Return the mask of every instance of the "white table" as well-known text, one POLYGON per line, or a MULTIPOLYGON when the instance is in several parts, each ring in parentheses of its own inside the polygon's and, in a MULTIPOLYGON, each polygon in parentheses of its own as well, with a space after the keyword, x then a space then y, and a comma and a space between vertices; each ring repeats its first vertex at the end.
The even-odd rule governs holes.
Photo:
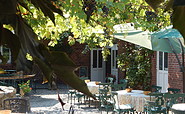
MULTIPOLYGON (((95 81, 91 81, 91 82, 86 83, 89 90, 92 94, 99 94, 99 89, 103 88, 103 85, 97 85, 95 81)), ((109 92, 111 92, 111 87, 109 85, 109 92)), ((105 84, 107 84, 106 82, 105 84)))
POLYGON ((177 114, 185 114, 185 103, 177 103, 179 104, 174 104, 172 107, 172 113, 177 114))
POLYGON ((96 86, 95 81, 90 82, 86 83, 89 90, 92 94, 98 94, 99 92, 99 85, 97 85, 96 86))
POLYGON ((125 90, 119 90, 121 91, 116 91, 118 94, 118 98, 120 106, 122 104, 132 104, 134 106, 134 110, 135 108, 137 112, 142 112, 144 109, 144 105, 146 104, 146 100, 150 100, 150 96, 148 95, 144 95, 142 90, 132 90, 132 92, 128 92, 125 90))

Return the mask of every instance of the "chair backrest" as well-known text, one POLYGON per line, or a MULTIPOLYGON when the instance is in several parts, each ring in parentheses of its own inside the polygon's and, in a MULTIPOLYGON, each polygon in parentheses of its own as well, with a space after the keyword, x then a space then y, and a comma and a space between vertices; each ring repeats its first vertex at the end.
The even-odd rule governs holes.
POLYGON ((112 97, 108 94, 109 90, 110 89, 99 89, 99 97, 101 105, 105 106, 109 105, 113 105, 109 102, 108 102, 111 98, 112 97))
POLYGON ((162 87, 160 86, 152 85, 151 88, 152 88, 152 92, 161 92, 162 87))
POLYGON ((4 100, 3 102, 3 106, 5 110, 7 109, 12 111, 12 113, 23 113, 30 112, 30 105, 28 99, 24 98, 20 98, 16 97, 17 98, 9 98, 4 100))
POLYGON ((119 81, 122 85, 122 83, 126 83, 127 85, 128 81, 127 79, 122 79, 119 81))
POLYGON ((173 104, 180 103, 184 103, 185 99, 185 93, 178 93, 174 94, 166 93, 162 96, 164 97, 166 106, 168 110, 171 108, 173 104))
POLYGON ((112 91, 124 90, 126 87, 126 85, 124 84, 112 84, 111 87, 112 91))
POLYGON ((123 84, 122 89, 126 89, 128 82, 128 80, 126 79, 121 79, 120 82, 120 84, 123 84))
POLYGON ((89 78, 87 77, 80 77, 81 80, 85 80, 89 78))
POLYGON ((109 83, 114 83, 114 78, 112 77, 106 77, 106 82, 109 83))
POLYGON ((165 104, 168 110, 172 107, 172 105, 176 103, 176 99, 174 95, 175 94, 165 93, 164 96, 165 104))
POLYGON ((180 89, 172 88, 168 88, 168 93, 173 93, 171 94, 179 93, 182 91, 180 89))
POLYGON ((161 108, 164 104, 164 100, 163 93, 149 93, 150 97, 155 97, 155 98, 154 102, 155 100, 154 107, 158 107, 161 108))

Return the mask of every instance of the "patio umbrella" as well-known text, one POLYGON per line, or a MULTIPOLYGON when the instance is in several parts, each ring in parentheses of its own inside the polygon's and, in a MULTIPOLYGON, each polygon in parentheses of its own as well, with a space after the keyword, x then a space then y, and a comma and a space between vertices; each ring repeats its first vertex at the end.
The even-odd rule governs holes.
MULTIPOLYGON (((168 41, 166 39, 155 37, 154 38, 153 33, 151 34, 150 32, 139 30, 126 30, 125 32, 115 33, 113 34, 114 38, 116 38, 120 40, 126 41, 140 46, 147 48, 151 50, 164 52, 171 53, 175 53, 173 52, 180 53, 181 53, 181 45, 180 45, 178 40, 179 39, 174 38, 172 39, 173 38, 167 39, 170 41, 174 48, 172 48, 168 41)), ((184 41, 183 40, 181 37, 179 40, 180 40, 184 41)))
POLYGON ((185 79, 185 71, 184 67, 185 69, 184 60, 184 46, 185 48, 184 44, 184 40, 179 40, 183 38, 183 37, 177 29, 173 29, 172 26, 170 26, 166 29, 160 30, 160 31, 153 34, 154 39, 155 38, 164 39, 168 41, 172 49, 174 49, 174 48, 171 41, 170 40, 170 39, 174 39, 178 40, 179 43, 181 47, 182 63, 180 61, 176 52, 177 51, 173 51, 178 61, 180 67, 183 74, 183 90, 185 93, 185 81, 184 83, 185 79))
MULTIPOLYGON (((172 26, 171 26, 166 29, 163 29, 157 32, 150 33, 150 32, 139 30, 131 29, 133 30, 122 30, 121 32, 119 31, 116 33, 114 33, 114 37, 118 39, 132 43, 149 49, 151 50, 165 52, 170 53, 174 53, 177 59, 182 72, 183 72, 183 80, 185 80, 184 63, 184 50, 185 46, 184 45, 184 41, 182 35, 176 29, 172 29, 172 26), (177 53, 182 53, 182 65, 178 57, 177 53)), ((185 92, 185 82, 182 83, 184 83, 183 86, 185 92)), ((118 26, 117 26, 118 28, 120 27, 118 26)))

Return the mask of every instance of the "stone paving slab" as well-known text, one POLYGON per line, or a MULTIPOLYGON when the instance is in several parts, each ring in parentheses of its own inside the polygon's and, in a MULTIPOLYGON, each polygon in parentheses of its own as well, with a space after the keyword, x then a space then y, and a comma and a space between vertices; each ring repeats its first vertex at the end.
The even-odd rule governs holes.
MULTIPOLYGON (((38 89, 37 88, 36 93, 31 93, 30 98, 31 112, 32 110, 31 114, 68 114, 71 105, 69 100, 69 103, 68 100, 67 90, 61 89, 59 91, 61 99, 67 104, 64 105, 64 109, 63 111, 61 105, 58 100, 57 91, 55 90, 42 89, 38 89)), ((75 105, 74 102, 72 105, 74 110, 74 114, 99 114, 102 112, 98 110, 99 109, 91 105, 90 108, 88 104, 82 104, 80 105, 76 103, 78 103, 76 99, 75 101, 75 105)), ((105 113, 106 114, 105 110, 103 113, 103 114, 105 113)))

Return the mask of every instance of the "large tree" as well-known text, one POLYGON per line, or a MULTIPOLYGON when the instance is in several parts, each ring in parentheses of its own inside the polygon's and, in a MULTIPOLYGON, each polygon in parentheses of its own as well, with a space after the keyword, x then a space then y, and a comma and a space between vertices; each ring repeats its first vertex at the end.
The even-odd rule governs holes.
MULTIPOLYGON (((184 6, 179 6, 179 2, 185 3, 181 0, 146 0, 146 2, 143 0, 0 0, 0 45, 4 45, 10 48, 18 70, 27 70, 32 69, 32 62, 27 60, 26 56, 31 55, 34 62, 38 65, 49 82, 51 83, 54 76, 56 76, 74 88, 90 96, 92 96, 88 90, 85 83, 76 76, 73 72, 76 67, 75 65, 64 52, 52 52, 44 45, 39 40, 43 38, 50 38, 50 45, 56 44, 60 34, 64 31, 68 31, 73 34, 68 36, 69 43, 72 44, 76 41, 88 44, 90 48, 98 46, 102 47, 104 51, 103 55, 105 56, 109 53, 105 46, 111 46, 113 38, 112 35, 114 32, 113 26, 116 24, 121 24, 131 22, 137 27, 141 27, 145 30, 153 31, 166 26, 170 25, 172 20, 174 27, 178 29, 184 37, 185 32, 182 25, 184 25, 184 6), (101 34, 98 31, 103 30, 101 34)), ((2 54, 0 57, 3 59, 2 54)))

